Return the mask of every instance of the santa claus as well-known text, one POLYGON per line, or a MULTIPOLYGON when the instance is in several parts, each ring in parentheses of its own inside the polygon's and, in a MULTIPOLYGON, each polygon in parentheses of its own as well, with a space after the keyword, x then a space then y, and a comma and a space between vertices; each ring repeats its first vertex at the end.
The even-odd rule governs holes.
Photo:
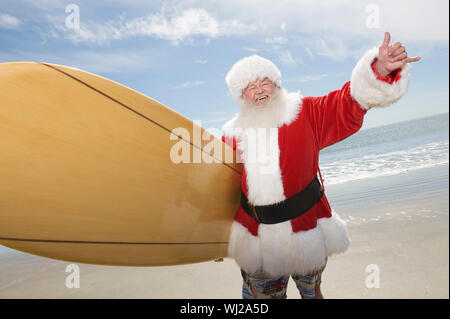
POLYGON ((303 97, 299 92, 291 93, 282 88, 280 71, 271 61, 256 55, 244 58, 235 63, 225 77, 230 93, 238 102, 240 109, 238 115, 223 126, 223 140, 233 147, 241 157, 243 168, 241 187, 242 195, 240 207, 232 227, 228 253, 240 265, 244 281, 243 298, 286 297, 286 287, 289 276, 293 277, 303 297, 320 298, 320 275, 329 256, 346 251, 350 243, 345 223, 330 206, 325 194, 318 164, 320 150, 344 139, 357 132, 362 127, 364 115, 371 107, 385 107, 399 100, 408 90, 410 62, 418 61, 420 57, 408 58, 404 47, 398 41, 390 46, 390 35, 387 31, 382 45, 366 52, 353 69, 350 81, 344 84, 342 88, 320 97, 303 97))

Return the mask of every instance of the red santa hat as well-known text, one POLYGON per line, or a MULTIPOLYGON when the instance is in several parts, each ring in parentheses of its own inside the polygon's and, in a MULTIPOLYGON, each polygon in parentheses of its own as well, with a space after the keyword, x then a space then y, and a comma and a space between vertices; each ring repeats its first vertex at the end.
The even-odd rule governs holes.
POLYGON ((281 73, 274 63, 269 60, 256 55, 251 55, 236 62, 229 71, 226 76, 225 80, 228 86, 231 95, 237 99, 241 98, 243 90, 247 87, 249 83, 258 79, 263 79, 267 77, 279 87, 281 87, 281 73))

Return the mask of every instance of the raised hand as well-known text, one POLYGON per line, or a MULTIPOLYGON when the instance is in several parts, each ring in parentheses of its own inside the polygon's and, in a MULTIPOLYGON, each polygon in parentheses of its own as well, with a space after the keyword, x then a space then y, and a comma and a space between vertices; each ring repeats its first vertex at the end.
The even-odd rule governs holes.
POLYGON ((375 67, 380 76, 384 77, 388 75, 393 71, 397 70, 403 66, 407 63, 416 62, 422 58, 418 56, 411 58, 408 57, 404 46, 402 46, 400 42, 396 42, 391 45, 389 43, 391 38, 389 32, 385 32, 385 36, 384 40, 382 44, 379 48, 379 52, 377 61, 375 67))

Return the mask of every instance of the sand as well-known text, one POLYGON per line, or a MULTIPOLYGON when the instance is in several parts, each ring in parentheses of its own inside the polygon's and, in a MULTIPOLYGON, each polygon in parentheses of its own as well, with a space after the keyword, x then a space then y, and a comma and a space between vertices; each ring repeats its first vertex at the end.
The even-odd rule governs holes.
MULTIPOLYGON (((401 175, 359 181, 326 187, 327 195, 333 207, 347 222, 352 244, 347 252, 330 258, 323 276, 322 292, 326 298, 449 298, 449 227, 448 164, 440 167, 412 172, 401 175), (376 274, 378 270, 378 287, 373 279, 376 274)), ((226 298, 241 298, 241 280, 239 268, 232 259, 225 259, 222 263, 210 262, 179 266, 157 267, 118 267, 78 264, 80 271, 80 288, 66 288, 66 267, 72 263, 53 260, 3 248, 0 251, 0 298, 226 298)), ((299 293, 291 280, 288 289, 288 298, 299 298, 299 293)))

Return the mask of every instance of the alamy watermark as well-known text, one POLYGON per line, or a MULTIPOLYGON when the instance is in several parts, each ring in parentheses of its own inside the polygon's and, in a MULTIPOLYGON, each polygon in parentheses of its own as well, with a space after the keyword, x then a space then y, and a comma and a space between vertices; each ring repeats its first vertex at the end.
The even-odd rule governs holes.
POLYGON ((366 266, 365 271, 365 272, 370 274, 366 276, 365 284, 366 288, 371 289, 376 288, 380 288, 380 269, 378 265, 374 264, 370 264, 366 266))
POLYGON ((66 266, 65 272, 70 274, 66 276, 65 283, 66 287, 70 289, 75 288, 80 288, 80 270, 78 265, 76 264, 70 264, 66 266))
POLYGON ((67 4, 65 11, 67 15, 66 17, 65 24, 68 29, 72 29, 76 30, 80 29, 80 9, 78 5, 74 4, 69 4, 68 6, 67 4))
POLYGON ((369 14, 366 19, 365 22, 366 27, 370 29, 379 29, 380 27, 380 9, 379 5, 375 4, 371 3, 373 4, 368 4, 365 8, 365 12, 369 14))

